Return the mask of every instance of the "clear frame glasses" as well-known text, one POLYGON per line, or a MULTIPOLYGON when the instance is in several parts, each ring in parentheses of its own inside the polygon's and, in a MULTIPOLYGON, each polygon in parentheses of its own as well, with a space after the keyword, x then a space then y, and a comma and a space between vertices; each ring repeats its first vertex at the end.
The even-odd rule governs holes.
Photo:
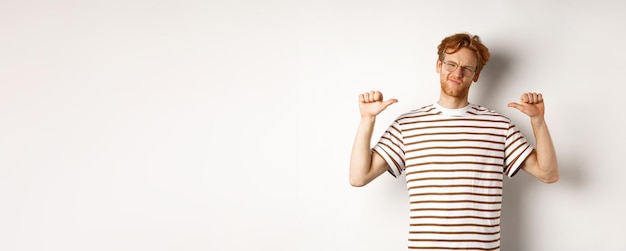
MULTIPOLYGON (((451 72, 455 71, 459 66, 456 62, 448 61, 443 61, 442 63, 447 72, 451 72)), ((475 74, 476 70, 476 68, 475 67, 463 66, 461 68, 464 76, 472 76, 475 74)))

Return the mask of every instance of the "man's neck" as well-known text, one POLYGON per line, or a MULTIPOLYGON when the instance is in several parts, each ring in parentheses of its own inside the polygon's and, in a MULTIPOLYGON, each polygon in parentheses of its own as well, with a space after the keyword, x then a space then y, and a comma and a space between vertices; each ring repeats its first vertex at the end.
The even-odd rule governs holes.
POLYGON ((468 99, 467 97, 462 98, 458 97, 452 97, 444 96, 442 95, 437 103, 441 106, 448 109, 457 109, 465 107, 469 104, 468 99))

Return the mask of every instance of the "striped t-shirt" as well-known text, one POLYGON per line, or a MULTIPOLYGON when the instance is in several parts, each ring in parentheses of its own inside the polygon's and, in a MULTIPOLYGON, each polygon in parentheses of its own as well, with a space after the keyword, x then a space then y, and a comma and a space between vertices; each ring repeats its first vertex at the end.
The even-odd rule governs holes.
POLYGON ((405 171, 410 203, 409 237, 408 250, 500 250, 500 226, 503 174, 512 177, 520 169, 521 165, 534 149, 507 117, 477 105, 472 104, 460 109, 446 109, 437 104, 432 104, 409 112, 398 117, 387 130, 373 149, 377 153, 384 158, 390 167, 389 172, 395 177, 399 177, 405 171))

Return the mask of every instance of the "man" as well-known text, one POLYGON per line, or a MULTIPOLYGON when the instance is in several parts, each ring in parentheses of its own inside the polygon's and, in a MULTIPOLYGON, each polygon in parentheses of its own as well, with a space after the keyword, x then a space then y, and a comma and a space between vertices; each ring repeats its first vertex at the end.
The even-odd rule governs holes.
POLYGON ((405 172, 410 201, 410 220, 408 248, 412 250, 500 250, 500 222, 502 195, 502 183, 504 175, 512 178, 520 168, 545 183, 555 183, 559 177, 556 153, 544 117, 544 104, 542 94, 534 93, 521 94, 520 103, 508 103, 509 107, 515 108, 529 116, 536 141, 536 147, 531 146, 518 129, 507 117, 468 101, 468 95, 472 82, 478 81, 482 69, 489 59, 490 53, 478 37, 468 34, 455 34, 443 39, 438 48, 436 71, 440 76, 440 96, 438 102, 411 111, 400 116, 392 123, 376 145, 371 150, 369 146, 377 114, 398 100, 394 99, 384 100, 381 92, 373 91, 359 95, 359 106, 361 118, 350 161, 350 183, 354 186, 364 186, 386 171, 396 178, 405 172))

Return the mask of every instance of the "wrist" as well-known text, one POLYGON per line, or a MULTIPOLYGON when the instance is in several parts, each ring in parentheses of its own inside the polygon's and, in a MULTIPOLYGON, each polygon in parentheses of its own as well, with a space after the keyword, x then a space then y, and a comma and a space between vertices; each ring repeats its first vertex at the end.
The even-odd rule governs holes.
POLYGON ((545 124, 545 120, 543 116, 535 116, 537 117, 532 117, 530 118, 532 127, 533 126, 540 126, 545 124))
POLYGON ((376 116, 366 115, 361 115, 361 122, 366 122, 371 123, 375 122, 376 118, 376 116))

